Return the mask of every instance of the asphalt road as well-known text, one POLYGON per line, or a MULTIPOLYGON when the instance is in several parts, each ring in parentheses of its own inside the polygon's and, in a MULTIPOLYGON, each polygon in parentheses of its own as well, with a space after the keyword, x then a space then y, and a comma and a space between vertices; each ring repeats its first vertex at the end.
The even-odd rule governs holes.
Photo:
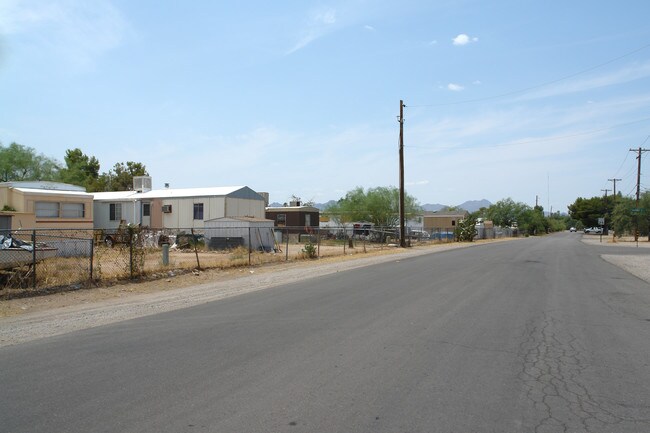
POLYGON ((427 255, 349 271, 198 306, 0 349, 0 432, 448 432, 650 432, 650 285, 599 258, 599 254, 640 253, 614 247, 594 247, 579 242, 580 235, 568 233, 427 255))

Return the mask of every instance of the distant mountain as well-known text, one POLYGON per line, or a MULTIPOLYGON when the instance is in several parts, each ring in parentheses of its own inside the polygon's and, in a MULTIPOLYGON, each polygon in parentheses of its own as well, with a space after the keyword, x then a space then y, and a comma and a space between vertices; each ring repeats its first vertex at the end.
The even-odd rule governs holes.
POLYGON ((424 211, 435 212, 440 211, 440 210, 448 207, 448 206, 440 204, 426 204, 421 206, 424 211))
POLYGON ((323 210, 327 208, 327 207, 337 203, 337 201, 335 200, 329 200, 328 202, 324 203, 315 203, 314 206, 315 207, 322 211, 323 210))
POLYGON ((476 211, 483 207, 487 208, 492 205, 492 203, 485 199, 480 200, 468 201, 467 201, 459 205, 458 206, 458 207, 466 210, 471 213, 476 211))
MULTIPOLYGON (((479 200, 467 201, 453 207, 460 208, 466 210, 471 213, 476 211, 483 207, 488 208, 492 203, 487 200, 483 199, 479 200)), ((423 210, 437 212, 446 209, 450 207, 449 205, 435 204, 426 204, 422 206, 423 210)))

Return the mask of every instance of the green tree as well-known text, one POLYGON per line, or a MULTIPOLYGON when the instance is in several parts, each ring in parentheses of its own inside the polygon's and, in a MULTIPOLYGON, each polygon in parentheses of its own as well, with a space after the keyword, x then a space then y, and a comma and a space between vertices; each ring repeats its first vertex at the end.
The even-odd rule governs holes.
POLYGON ((619 237, 625 234, 634 234, 638 226, 639 236, 647 236, 650 242, 650 191, 646 191, 640 197, 638 207, 635 198, 621 197, 617 198, 617 203, 612 213, 612 225, 616 233, 619 237))
POLYGON ((635 217, 631 211, 636 207, 636 200, 626 197, 619 197, 612 212, 611 226, 618 237, 620 237, 626 234, 633 234, 635 230, 635 217))
POLYGON ((605 216, 607 208, 604 197, 600 196, 596 196, 588 199, 579 197, 574 203, 568 206, 569 214, 572 218, 581 222, 584 227, 598 226, 598 218, 605 216))
POLYGON ((77 148, 72 150, 68 149, 64 158, 66 166, 60 170, 59 178, 63 182, 83 186, 90 192, 96 191, 98 186, 100 163, 94 156, 90 157, 84 154, 80 149, 77 148))
MULTIPOLYGON (((339 223, 343 223, 355 221, 367 221, 373 223, 379 227, 393 228, 397 226, 399 222, 399 190, 394 187, 383 187, 371 188, 366 191, 361 187, 357 187, 349 192, 335 204, 327 207, 324 213, 330 216, 339 223)), ((420 210, 417 200, 412 196, 405 194, 405 211, 406 219, 415 216, 420 210)))
POLYGON ((41 154, 37 154, 34 149, 14 142, 5 147, 0 144, 0 181, 22 181, 35 180, 52 181, 57 179, 60 167, 58 162, 41 154))
POLYGON ((133 176, 148 176, 145 166, 141 163, 129 161, 125 163, 116 163, 112 169, 107 173, 103 173, 99 178, 97 183, 98 191, 128 191, 133 189, 133 176))
POLYGON ((499 201, 487 208, 484 212, 485 217, 493 222, 495 226, 504 227, 511 227, 516 222, 521 227, 521 221, 524 214, 530 210, 529 206, 520 202, 515 202, 510 198, 499 200, 499 201))
POLYGON ((549 226, 548 220, 544 216, 543 211, 543 207, 539 206, 532 208, 528 207, 521 213, 520 218, 519 227, 530 235, 537 235, 547 233, 549 226))

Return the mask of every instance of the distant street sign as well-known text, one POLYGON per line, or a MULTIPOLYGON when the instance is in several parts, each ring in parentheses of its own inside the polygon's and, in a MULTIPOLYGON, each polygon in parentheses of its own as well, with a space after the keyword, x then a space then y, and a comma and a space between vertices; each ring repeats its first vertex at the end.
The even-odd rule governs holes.
POLYGON ((640 213, 644 213, 645 209, 643 208, 632 208, 631 211, 631 213, 635 214, 640 213))
POLYGON ((600 226, 604 226, 605 222, 605 218, 601 217, 599 218, 598 219, 598 225, 600 226))

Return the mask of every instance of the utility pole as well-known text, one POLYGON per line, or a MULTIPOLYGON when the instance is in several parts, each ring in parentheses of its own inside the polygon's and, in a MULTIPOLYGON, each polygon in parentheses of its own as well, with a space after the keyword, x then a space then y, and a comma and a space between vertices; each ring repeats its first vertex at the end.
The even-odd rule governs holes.
POLYGON ((608 189, 602 189, 600 190, 604 192, 604 196, 605 210, 604 219, 605 223, 603 229, 603 233, 608 236, 607 222, 608 224, 609 217, 608 210, 609 212, 608 206, 607 195, 608 191, 612 191, 608 189))
POLYGON ((639 208, 640 198, 640 187, 641 165, 641 160, 642 152, 646 152, 650 150, 650 149, 644 149, 640 147, 637 149, 629 149, 633 152, 638 152, 637 158, 638 162, 637 181, 636 203, 635 218, 636 222, 635 237, 635 242, 638 242, 639 233, 638 222, 640 210, 639 208))
POLYGON ((623 179, 615 178, 611 178, 613 179, 608 179, 608 181, 612 181, 613 183, 613 194, 616 198, 616 183, 617 181, 621 181, 623 179))
POLYGON ((404 188, 404 145, 403 126, 404 122, 403 111, 404 106, 403 100, 400 100, 399 115, 398 121, 400 125, 399 138, 399 213, 400 235, 400 247, 404 248, 406 247, 405 218, 405 201, 404 197, 405 193, 404 188))

